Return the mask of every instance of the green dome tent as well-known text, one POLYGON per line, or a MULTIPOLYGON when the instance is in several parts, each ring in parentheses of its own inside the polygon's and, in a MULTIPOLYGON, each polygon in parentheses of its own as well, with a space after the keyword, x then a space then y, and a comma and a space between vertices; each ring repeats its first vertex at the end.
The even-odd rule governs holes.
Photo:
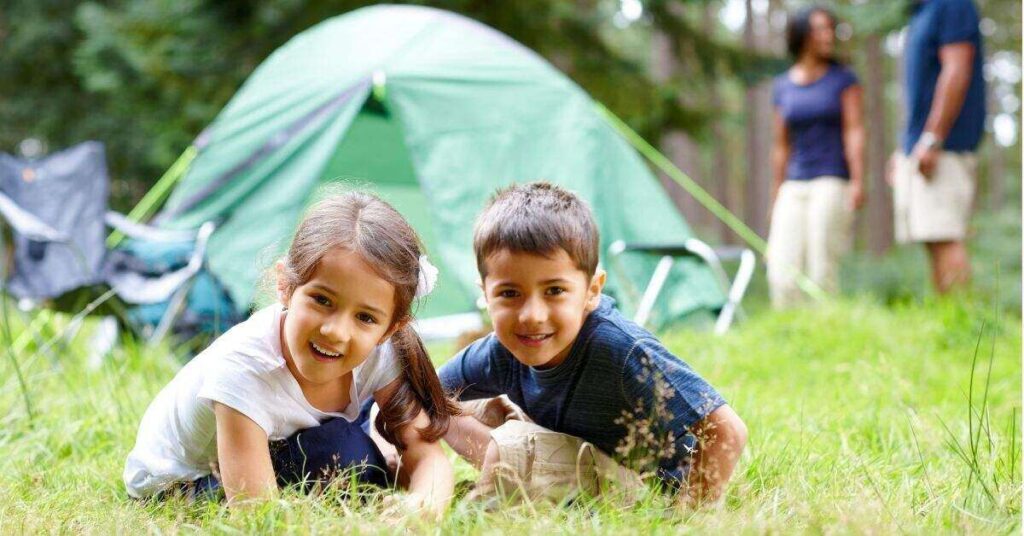
MULTIPOLYGON (((603 253, 612 241, 681 242, 692 233, 638 154, 608 125, 589 95, 538 55, 495 30, 461 16, 431 8, 404 6, 373 6, 327 20, 294 37, 261 64, 196 142, 197 154, 156 220, 164 227, 193 228, 208 220, 221 221, 208 246, 209 267, 241 308, 250 303, 265 260, 283 251, 303 212, 322 185, 343 180, 370 189, 392 203, 416 227, 442 274, 437 289, 418 312, 421 319, 474 312, 478 280, 471 245, 472 223, 488 197, 502 184, 547 179, 577 192, 593 206, 600 227, 603 253)), ((662 320, 720 307, 725 299, 708 267, 690 258, 679 262, 657 310, 662 320)), ((626 255, 625 270, 611 272, 607 290, 615 296, 644 287, 657 259, 626 255)))

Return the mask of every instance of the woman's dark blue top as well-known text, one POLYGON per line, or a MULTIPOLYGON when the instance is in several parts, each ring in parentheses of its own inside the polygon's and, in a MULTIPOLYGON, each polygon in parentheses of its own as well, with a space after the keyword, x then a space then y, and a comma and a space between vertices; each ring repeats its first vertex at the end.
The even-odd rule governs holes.
POLYGON ((841 97, 843 91, 858 82, 855 76, 848 68, 833 63, 822 77, 806 85, 799 85, 790 80, 788 72, 778 76, 774 81, 773 96, 774 105, 784 120, 788 131, 791 148, 786 179, 807 180, 822 176, 836 176, 849 179, 849 172, 843 147, 841 97))

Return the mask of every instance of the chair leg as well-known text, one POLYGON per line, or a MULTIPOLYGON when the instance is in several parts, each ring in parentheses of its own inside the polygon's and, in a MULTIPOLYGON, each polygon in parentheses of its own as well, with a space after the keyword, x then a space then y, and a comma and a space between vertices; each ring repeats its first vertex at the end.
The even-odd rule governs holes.
POLYGON ((153 333, 147 342, 150 345, 154 345, 160 342, 170 331, 174 322, 186 304, 187 298, 195 279, 191 278, 178 288, 172 296, 169 302, 168 307, 153 333))
POLYGON ((740 305, 753 274, 756 263, 756 257, 749 249, 742 252, 740 265, 729 289, 726 302, 716 321, 714 332, 719 335, 724 334, 730 327, 735 316, 743 315, 740 305))
POLYGON ((104 316, 98 321, 95 331, 89 341, 88 346, 89 350, 88 367, 93 370, 100 368, 105 360, 110 354, 119 336, 119 331, 117 319, 113 316, 104 316))
POLYGON ((674 259, 667 255, 662 257, 657 265, 638 306, 637 311, 634 317, 634 322, 642 327, 645 325, 653 309, 655 303, 667 279, 671 269, 674 263, 674 259))

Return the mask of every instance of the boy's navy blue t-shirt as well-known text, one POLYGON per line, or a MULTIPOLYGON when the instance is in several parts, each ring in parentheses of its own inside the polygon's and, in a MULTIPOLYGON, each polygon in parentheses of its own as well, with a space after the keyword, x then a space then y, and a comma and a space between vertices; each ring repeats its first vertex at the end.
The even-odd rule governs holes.
POLYGON ((627 415, 637 418, 655 416, 660 439, 670 438, 674 452, 660 460, 657 467, 660 477, 671 480, 684 480, 688 469, 687 463, 695 444, 695 437, 687 430, 726 402, 713 388, 684 362, 673 355, 650 333, 622 316, 614 307, 612 298, 602 296, 599 307, 587 317, 565 361, 552 369, 536 369, 522 364, 491 334, 471 344, 438 370, 443 388, 465 400, 487 398, 505 394, 540 426, 584 439, 615 458, 628 461, 635 453, 624 455, 616 450, 627 437, 628 429, 622 418, 627 415))

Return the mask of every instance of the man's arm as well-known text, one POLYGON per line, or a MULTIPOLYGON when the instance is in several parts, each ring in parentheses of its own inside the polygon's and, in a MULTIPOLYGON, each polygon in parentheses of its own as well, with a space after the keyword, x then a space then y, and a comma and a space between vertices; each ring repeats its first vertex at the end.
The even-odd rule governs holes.
POLYGON ((688 504, 697 506, 718 501, 731 477, 747 441, 747 428, 738 415, 727 405, 723 405, 711 413, 696 425, 693 432, 698 439, 697 451, 693 459, 689 476, 687 491, 680 498, 688 504))
POLYGON ((912 154, 918 159, 922 174, 929 178, 935 167, 941 148, 941 142, 946 139, 956 119, 959 115, 968 91, 973 72, 973 62, 976 51, 974 45, 968 42, 957 42, 941 46, 938 53, 941 66, 931 107, 923 132, 932 134, 937 140, 937 144, 929 145, 918 143, 912 154))

